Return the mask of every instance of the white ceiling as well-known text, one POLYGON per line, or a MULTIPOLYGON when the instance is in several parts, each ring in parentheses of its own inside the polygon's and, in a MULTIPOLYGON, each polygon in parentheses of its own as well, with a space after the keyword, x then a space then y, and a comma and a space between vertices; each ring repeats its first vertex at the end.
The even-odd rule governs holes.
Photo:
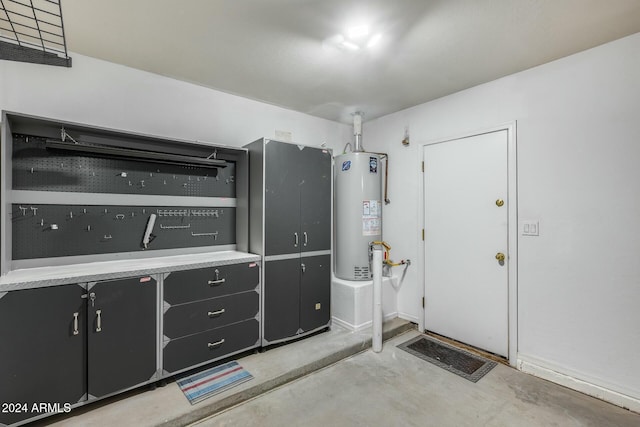
POLYGON ((351 123, 351 113, 362 110, 368 120, 431 100, 602 44, 640 31, 640 0, 192 0, 62 0, 63 16, 68 46, 70 51, 266 102, 332 120, 351 123), (385 34, 375 49, 353 53, 323 44, 326 39, 356 24, 367 24, 385 34))

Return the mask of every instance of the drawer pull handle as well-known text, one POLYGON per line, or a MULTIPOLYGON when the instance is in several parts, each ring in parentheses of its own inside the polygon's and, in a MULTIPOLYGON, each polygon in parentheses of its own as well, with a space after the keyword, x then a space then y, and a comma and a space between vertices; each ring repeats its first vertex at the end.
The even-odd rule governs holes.
POLYGON ((222 314, 225 313, 225 309, 221 309, 213 312, 208 312, 208 316, 211 317, 217 316, 222 314))
POLYGON ((73 335, 78 335, 79 333, 79 327, 78 318, 79 314, 80 313, 76 312, 74 314, 73 312, 74 320, 74 326, 73 335))
POLYGON ((225 341, 225 339, 221 339, 221 340, 214 343, 208 343, 208 348, 214 348, 218 347, 224 343, 225 341))
POLYGON ((101 332, 101 310, 96 310, 97 320, 96 328, 96 332, 101 332))
POLYGON ((220 284, 225 283, 226 279, 224 279, 226 278, 220 279, 220 271, 219 269, 215 269, 214 274, 215 272, 215 279, 213 280, 209 280, 208 283, 210 285, 216 285, 220 284))

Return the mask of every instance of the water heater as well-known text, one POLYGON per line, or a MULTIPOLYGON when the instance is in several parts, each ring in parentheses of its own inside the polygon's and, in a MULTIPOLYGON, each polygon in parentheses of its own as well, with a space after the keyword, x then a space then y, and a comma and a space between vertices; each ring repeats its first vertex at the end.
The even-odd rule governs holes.
POLYGON ((363 152, 352 152, 335 157, 335 274, 338 278, 348 280, 370 280, 369 261, 368 251, 370 242, 382 240, 381 167, 379 154, 363 152))

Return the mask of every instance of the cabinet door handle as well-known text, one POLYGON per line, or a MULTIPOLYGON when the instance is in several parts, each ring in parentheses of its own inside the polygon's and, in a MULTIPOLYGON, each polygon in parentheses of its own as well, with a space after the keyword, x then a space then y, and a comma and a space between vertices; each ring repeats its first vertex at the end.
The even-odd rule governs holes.
POLYGON ((221 309, 213 312, 208 312, 208 316, 210 317, 214 317, 222 314, 225 313, 225 309, 221 309))
POLYGON ((298 233, 296 232, 294 232, 294 247, 298 247, 299 241, 298 233))
POLYGON ((224 283, 225 283, 226 279, 224 278, 216 280, 209 280, 208 283, 210 285, 218 285, 224 283))
POLYGON ((221 340, 214 343, 208 343, 208 348, 214 348, 218 347, 224 343, 225 341, 225 339, 221 339, 221 340))
POLYGON ((96 328, 96 332, 101 332, 101 310, 96 310, 97 319, 96 328))
POLYGON ((308 243, 308 237, 307 232, 303 232, 303 246, 305 246, 306 247, 308 243))
POLYGON ((77 312, 73 313, 74 318, 74 322, 73 324, 74 328, 73 331, 73 335, 78 335, 79 333, 79 323, 78 318, 79 314, 80 313, 77 312))

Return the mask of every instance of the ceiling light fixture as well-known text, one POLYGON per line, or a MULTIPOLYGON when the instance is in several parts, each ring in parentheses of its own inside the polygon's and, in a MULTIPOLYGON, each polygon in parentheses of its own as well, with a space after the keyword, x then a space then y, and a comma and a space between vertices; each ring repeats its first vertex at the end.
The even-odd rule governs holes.
POLYGON ((355 52, 365 48, 371 49, 378 44, 383 37, 382 33, 378 32, 372 35, 368 26, 361 25, 348 28, 343 34, 337 34, 324 40, 323 45, 328 46, 332 46, 344 50, 355 52))

